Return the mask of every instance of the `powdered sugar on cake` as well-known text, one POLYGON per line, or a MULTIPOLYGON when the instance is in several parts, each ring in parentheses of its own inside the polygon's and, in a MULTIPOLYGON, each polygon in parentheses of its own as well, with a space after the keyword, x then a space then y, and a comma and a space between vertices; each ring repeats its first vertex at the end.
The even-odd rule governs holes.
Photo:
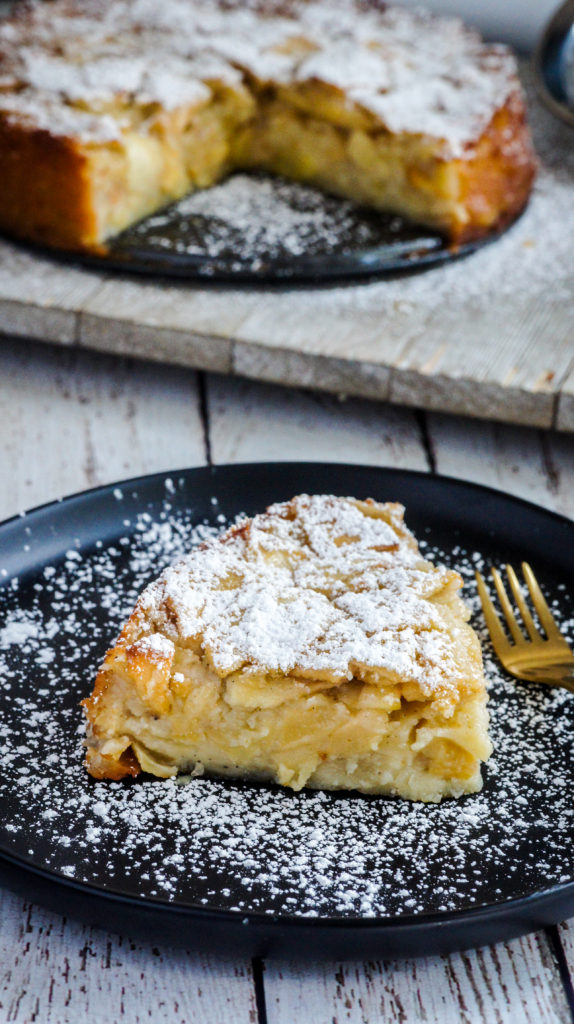
POLYGON ((112 118, 121 123, 126 98, 140 108, 156 103, 167 109, 203 102, 213 80, 230 84, 242 76, 247 83, 319 83, 344 92, 348 102, 393 132, 406 132, 444 140, 445 157, 462 156, 488 125, 495 112, 518 87, 514 60, 505 48, 484 46, 478 35, 457 21, 409 10, 323 0, 281 4, 209 3, 205 0, 114 0, 71 0, 57 5, 34 2, 17 21, 0 26, 0 49, 4 87, 0 92, 0 110, 13 117, 37 118, 38 127, 48 127, 52 109, 59 106, 53 131, 76 134, 88 140, 114 137, 109 122, 98 123, 97 115, 110 118, 110 100, 117 105, 112 118))
POLYGON ((422 560, 412 536, 404 527, 401 506, 385 506, 389 520, 368 514, 352 499, 304 495, 232 528, 227 534, 195 551, 149 586, 138 603, 145 616, 143 628, 181 642, 199 642, 220 677, 236 671, 329 675, 334 684, 352 678, 367 678, 372 670, 388 678, 415 681, 426 696, 451 701, 472 681, 451 656, 452 638, 439 606, 432 604, 432 595, 458 583, 456 575, 422 560))

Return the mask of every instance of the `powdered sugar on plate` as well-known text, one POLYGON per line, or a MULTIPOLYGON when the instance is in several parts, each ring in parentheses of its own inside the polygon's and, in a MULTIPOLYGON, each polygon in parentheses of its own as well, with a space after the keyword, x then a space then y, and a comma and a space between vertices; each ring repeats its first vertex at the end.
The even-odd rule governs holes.
POLYGON ((207 278, 239 274, 254 280, 260 277, 291 277, 296 272, 302 276, 356 272, 363 257, 371 262, 375 256, 386 263, 412 260, 425 254, 444 253, 444 246, 438 236, 408 222, 404 218, 360 207, 349 201, 325 194, 310 186, 258 173, 237 173, 218 185, 194 193, 127 230, 111 244, 110 258, 150 261, 158 269, 177 272, 177 262, 207 278))
MULTIPOLYGON (((155 214, 130 232, 131 240, 141 237, 145 244, 213 261, 233 258, 232 265, 247 265, 256 271, 265 260, 310 255, 335 249, 351 236, 357 246, 375 245, 381 235, 376 216, 358 218, 356 206, 351 202, 326 196, 314 189, 300 184, 258 175, 236 174, 223 183, 190 195, 168 211, 155 214)), ((397 227, 404 222, 395 217, 397 227)))
MULTIPOLYGON (((126 783, 94 782, 83 768, 83 724, 78 701, 91 690, 94 672, 143 585, 192 545, 213 534, 220 513, 215 494, 209 522, 200 522, 185 509, 183 481, 172 478, 164 501, 128 517, 123 489, 116 490, 118 528, 114 537, 81 549, 69 547, 50 563, 5 584, 0 592, 2 623, 0 634, 0 800, 2 804, 2 849, 61 876, 154 901, 251 913, 352 918, 440 913, 487 905, 574 880, 574 809, 572 805, 574 698, 564 691, 516 685, 500 672, 489 647, 472 582, 473 569, 492 557, 485 528, 485 551, 432 548, 430 535, 424 554, 459 570, 468 582, 466 592, 482 641, 491 693, 492 736, 495 753, 484 772, 485 785, 482 793, 433 806, 354 794, 294 793, 277 787, 201 778, 160 781, 143 777, 126 783)), ((549 578, 550 595, 567 633, 574 637, 574 612, 570 596, 549 578)))

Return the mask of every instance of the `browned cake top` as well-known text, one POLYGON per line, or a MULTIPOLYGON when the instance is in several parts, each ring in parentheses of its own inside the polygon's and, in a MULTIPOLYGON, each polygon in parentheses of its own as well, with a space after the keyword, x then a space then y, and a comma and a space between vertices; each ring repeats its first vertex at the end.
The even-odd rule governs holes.
POLYGON ((97 140, 118 138, 129 107, 137 106, 144 118, 156 104, 166 108, 206 103, 221 83, 239 82, 246 75, 260 83, 299 85, 320 81, 344 93, 349 101, 390 131, 420 134, 443 140, 445 157, 461 155, 484 131, 496 111, 517 87, 514 59, 504 47, 484 45, 478 35, 454 19, 437 18, 426 13, 351 0, 293 0, 279 5, 200 0, 56 0, 27 4, 22 12, 0 25, 0 108, 13 117, 52 131, 97 140))

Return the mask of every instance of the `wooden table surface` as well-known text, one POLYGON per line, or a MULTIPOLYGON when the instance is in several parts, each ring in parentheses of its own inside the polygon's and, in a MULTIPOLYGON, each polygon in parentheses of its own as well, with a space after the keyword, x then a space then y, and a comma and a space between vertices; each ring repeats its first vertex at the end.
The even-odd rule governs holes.
MULTIPOLYGON (((273 459, 344 461, 407 468, 455 476, 497 487, 574 517, 574 436, 416 411, 358 399, 342 401, 334 397, 59 347, 51 347, 16 338, 0 341, 0 518, 80 489, 142 473, 199 465, 273 459)), ((60 917, 0 888, 0 1021, 68 1024, 123 1021, 180 1024, 273 1024, 349 1022, 534 1022, 541 1024, 574 1020, 574 928, 567 923, 509 943, 454 955, 420 960, 338 963, 231 961, 212 955, 155 946, 153 934, 145 944, 60 917)))

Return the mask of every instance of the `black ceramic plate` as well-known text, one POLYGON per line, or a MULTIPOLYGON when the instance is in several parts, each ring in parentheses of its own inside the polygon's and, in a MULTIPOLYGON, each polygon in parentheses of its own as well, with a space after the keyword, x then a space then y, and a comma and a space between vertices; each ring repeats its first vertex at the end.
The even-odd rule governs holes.
POLYGON ((70 253, 68 258, 105 270, 110 269, 133 273, 228 283, 327 283, 332 280, 423 269, 471 253, 480 243, 466 244, 455 251, 440 235, 400 217, 379 213, 322 193, 313 188, 264 175, 237 174, 214 188, 193 194, 135 225, 110 242, 106 251, 99 254, 70 253))
POLYGON ((530 559, 567 633, 573 628, 574 524, 536 507, 485 488, 422 474, 353 466, 296 463, 208 468, 147 477, 81 494, 14 519, 0 526, 0 869, 4 880, 54 908, 122 932, 239 954, 321 957, 419 956, 506 939, 574 913, 574 763, 574 698, 567 692, 513 683, 498 670, 486 639, 472 581, 473 566, 530 559), (483 636, 486 671, 492 685, 491 710, 495 755, 485 769, 482 793, 432 806, 352 794, 294 793, 277 787, 207 779, 167 782, 141 777, 128 783, 94 782, 82 767, 80 698, 90 691, 95 668, 142 585, 189 545, 241 512, 249 514, 301 491, 337 493, 403 501, 408 521, 430 554, 462 570, 476 626, 483 636))

